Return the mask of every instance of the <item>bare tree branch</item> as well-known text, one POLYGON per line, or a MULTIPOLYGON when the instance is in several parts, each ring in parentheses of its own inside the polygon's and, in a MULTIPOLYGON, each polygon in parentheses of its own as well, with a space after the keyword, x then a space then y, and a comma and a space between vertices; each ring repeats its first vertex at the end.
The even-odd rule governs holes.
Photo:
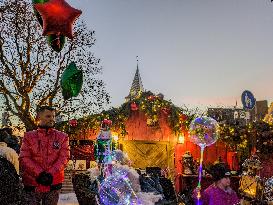
POLYGON ((23 0, 5 0, 0 5, 0 9, 3 13, 0 23, 1 32, 0 33, 0 73, 2 77, 0 80, 0 95, 4 100, 4 107, 8 109, 23 122, 27 129, 31 129, 35 126, 34 117, 36 106, 45 105, 45 104, 58 107, 61 112, 73 113, 73 115, 81 116, 84 114, 89 114, 100 111, 109 101, 109 96, 105 89, 105 84, 97 77, 101 72, 101 68, 99 65, 99 61, 92 52, 91 47, 95 44, 94 31, 89 30, 84 22, 78 22, 74 29, 74 36, 73 41, 68 40, 60 53, 54 52, 47 43, 47 39, 41 35, 42 30, 33 12, 31 2, 23 0), (61 75, 65 69, 72 61, 81 66, 85 79, 82 91, 77 102, 71 104, 63 100, 61 93, 60 82, 61 75))

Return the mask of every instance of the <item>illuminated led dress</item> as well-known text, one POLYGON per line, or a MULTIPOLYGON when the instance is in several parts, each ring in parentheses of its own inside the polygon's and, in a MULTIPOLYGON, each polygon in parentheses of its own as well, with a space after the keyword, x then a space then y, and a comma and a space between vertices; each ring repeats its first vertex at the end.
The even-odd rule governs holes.
POLYGON ((97 138, 96 145, 97 148, 96 153, 96 159, 99 164, 111 164, 112 162, 112 155, 111 157, 112 149, 112 139, 111 132, 109 131, 104 131, 102 130, 98 136, 97 138))
POLYGON ((109 120, 104 120, 102 123, 101 130, 98 136, 97 137, 95 148, 95 157, 98 164, 98 166, 101 171, 102 176, 104 177, 109 175, 110 173, 111 175, 112 163, 112 152, 113 148, 112 143, 112 137, 110 129, 110 126, 112 122, 109 120))

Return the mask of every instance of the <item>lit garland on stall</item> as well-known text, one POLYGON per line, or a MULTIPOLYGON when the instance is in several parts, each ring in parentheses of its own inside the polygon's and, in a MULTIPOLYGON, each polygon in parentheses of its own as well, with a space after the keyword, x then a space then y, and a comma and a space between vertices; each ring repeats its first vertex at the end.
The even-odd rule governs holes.
MULTIPOLYGON (((99 114, 95 114, 87 117, 82 118, 78 120, 78 126, 73 128, 73 133, 80 133, 83 129, 98 130, 100 126, 100 122, 104 119, 109 119, 113 122, 112 129, 116 131, 119 135, 124 136, 127 134, 125 123, 131 115, 135 112, 140 112, 144 113, 147 118, 147 126, 157 129, 160 128, 159 123, 159 119, 161 115, 166 115, 168 120, 169 125, 173 132, 173 133, 177 135, 182 134, 182 132, 188 129, 190 123, 195 116, 195 114, 187 113, 185 109, 175 106, 169 101, 165 100, 162 94, 155 95, 151 92, 143 92, 140 97, 124 103, 120 107, 116 108, 112 108, 99 114)), ((69 132, 69 128, 68 123, 64 122, 58 126, 60 129, 66 132, 69 132)))
MULTIPOLYGON (((164 100, 164 96, 161 94, 156 95, 149 91, 143 93, 140 97, 124 103, 119 108, 112 108, 99 114, 95 114, 87 117, 82 118, 77 121, 77 126, 69 129, 69 124, 66 122, 59 124, 59 129, 63 130, 64 132, 80 134, 86 130, 98 130, 100 127, 100 122, 104 119, 109 119, 113 121, 112 130, 118 133, 119 136, 126 136, 127 132, 125 123, 133 113, 140 112, 144 113, 147 118, 147 126, 148 126, 154 129, 160 129, 159 118, 163 115, 167 116, 168 123, 174 134, 178 136, 184 134, 183 132, 187 131, 190 123, 196 116, 197 111, 193 112, 189 112, 182 108, 173 105, 170 101, 164 100)), ((251 149, 256 144, 258 150, 263 154, 273 153, 273 124, 263 121, 256 122, 253 122, 243 126, 242 125, 226 124, 220 124, 220 137, 219 141, 225 143, 230 151, 237 151, 242 161, 249 157, 251 149), (256 138, 256 142, 252 141, 256 138)))
POLYGON ((273 126, 266 122, 262 121, 256 121, 258 122, 253 122, 243 126, 222 124, 220 127, 220 141, 224 142, 227 146, 229 150, 236 151, 240 154, 241 162, 248 158, 251 150, 254 146, 259 150, 261 154, 265 155, 273 153, 273 126))

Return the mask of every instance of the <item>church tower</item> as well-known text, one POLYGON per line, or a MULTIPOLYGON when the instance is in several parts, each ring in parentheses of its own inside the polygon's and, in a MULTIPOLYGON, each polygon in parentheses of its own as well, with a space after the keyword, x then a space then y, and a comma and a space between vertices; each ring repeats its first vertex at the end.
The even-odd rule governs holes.
POLYGON ((129 101, 139 97, 142 94, 144 90, 140 75, 138 63, 138 58, 137 61, 137 67, 135 75, 130 89, 129 95, 125 98, 127 100, 125 101, 129 101))

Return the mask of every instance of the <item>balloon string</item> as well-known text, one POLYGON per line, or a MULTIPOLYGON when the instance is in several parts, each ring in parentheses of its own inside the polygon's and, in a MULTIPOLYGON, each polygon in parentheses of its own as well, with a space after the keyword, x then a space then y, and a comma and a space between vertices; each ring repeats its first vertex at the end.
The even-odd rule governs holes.
MULTIPOLYGON (((71 118, 71 114, 69 111, 68 116, 68 122, 69 128, 68 127, 69 130, 69 134, 71 132, 71 128, 69 120, 70 122, 71 118)), ((68 99, 68 102, 71 109, 72 107, 72 99, 68 99)))
POLYGON ((205 146, 202 145, 201 148, 201 153, 200 162, 199 171, 198 182, 197 189, 198 187, 197 197, 198 201, 198 205, 200 204, 201 192, 201 186, 202 172, 203 156, 205 146))

